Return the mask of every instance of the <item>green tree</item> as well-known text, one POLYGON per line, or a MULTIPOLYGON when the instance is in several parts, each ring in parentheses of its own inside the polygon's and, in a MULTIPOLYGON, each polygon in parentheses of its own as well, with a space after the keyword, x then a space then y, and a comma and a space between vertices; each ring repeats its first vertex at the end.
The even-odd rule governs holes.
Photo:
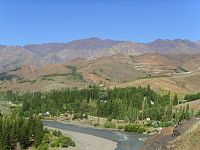
POLYGON ((173 105, 177 105, 178 103, 178 98, 176 93, 173 100, 173 105))
POLYGON ((36 124, 35 131, 35 135, 34 144, 37 148, 42 142, 43 136, 43 125, 41 120, 37 119, 36 122, 35 126, 36 124))

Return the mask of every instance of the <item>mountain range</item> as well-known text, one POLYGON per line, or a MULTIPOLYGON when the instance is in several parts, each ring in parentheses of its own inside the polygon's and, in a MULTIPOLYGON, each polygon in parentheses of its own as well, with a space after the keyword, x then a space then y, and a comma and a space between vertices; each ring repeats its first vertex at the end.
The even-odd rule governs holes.
POLYGON ((127 41, 116 41, 108 39, 103 40, 99 38, 90 38, 88 39, 81 39, 66 43, 57 43, 35 44, 30 44, 23 46, 12 46, 0 45, 0 72, 5 72, 12 69, 20 67, 27 64, 41 67, 48 64, 61 63, 70 61, 76 58, 92 59, 103 56, 111 56, 120 53, 126 55, 131 55, 135 56, 148 53, 171 54, 193 54, 200 53, 200 41, 192 41, 180 39, 171 40, 165 39, 167 40, 158 39, 152 42, 148 43, 142 43, 127 41))

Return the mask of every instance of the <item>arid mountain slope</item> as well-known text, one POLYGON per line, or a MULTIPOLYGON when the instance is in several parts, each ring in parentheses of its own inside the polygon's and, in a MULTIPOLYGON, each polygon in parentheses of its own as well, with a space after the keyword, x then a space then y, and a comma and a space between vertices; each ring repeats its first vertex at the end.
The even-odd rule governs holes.
MULTIPOLYGON (((50 43, 50 44, 39 45, 40 47, 40 51, 34 50, 35 54, 40 54, 42 50, 43 51, 47 51, 46 55, 42 54, 49 62, 61 62, 71 60, 77 57, 84 58, 90 58, 95 57, 108 56, 120 53, 122 54, 129 55, 138 55, 148 53, 172 54, 178 54, 183 53, 187 54, 200 53, 200 47, 196 42, 192 42, 188 40, 183 40, 179 39, 173 40, 156 40, 152 42, 146 44, 144 43, 139 43, 127 41, 122 41, 104 40, 97 38, 91 38, 87 39, 77 40, 64 44, 54 43, 55 44, 50 43)), ((29 49, 30 51, 30 46, 29 49)))
POLYGON ((48 63, 47 62, 47 61, 43 59, 39 56, 32 53, 21 47, 15 46, 4 46, 0 47, 0 72, 6 71, 17 68, 26 64, 29 65, 31 64, 37 66, 41 66, 48 63))
POLYGON ((147 54, 136 56, 130 56, 119 54, 115 55, 89 59, 77 58, 71 61, 65 63, 55 64, 49 64, 42 67, 38 67, 31 65, 26 65, 20 68, 4 73, 0 73, 0 86, 1 90, 11 89, 18 90, 28 90, 32 91, 43 90, 57 89, 65 87, 73 88, 74 87, 82 88, 91 85, 103 85, 107 87, 123 86, 144 86, 151 85, 153 89, 154 89, 162 93, 168 92, 169 90, 175 93, 184 94, 190 92, 195 92, 200 91, 200 70, 196 69, 197 65, 194 70, 193 65, 191 68, 187 67, 188 71, 183 69, 186 68, 185 64, 195 64, 195 63, 200 64, 198 57, 195 54, 195 58, 197 59, 192 59, 194 55, 186 55, 188 59, 179 59, 179 54, 175 55, 153 54, 147 54), (190 62, 194 60, 194 62, 190 62))
POLYGON ((170 77, 156 77, 144 79, 141 79, 124 83, 123 83, 116 85, 120 87, 135 86, 145 86, 150 85, 152 88, 153 89, 161 93, 168 93, 168 91, 171 91, 171 93, 176 93, 183 96, 184 94, 188 93, 192 93, 199 92, 200 90, 200 84, 199 86, 200 80, 200 71, 196 71, 196 72, 185 74, 174 75, 170 77))
POLYGON ((155 51, 153 52, 159 53, 170 54, 168 53, 175 54, 185 53, 190 54, 199 53, 200 49, 199 45, 194 42, 187 40, 178 39, 172 40, 165 40, 159 39, 157 40, 156 40, 147 44, 150 48, 151 49, 155 51))
POLYGON ((49 55, 47 54, 54 52, 52 53, 56 52, 55 53, 60 51, 66 48, 67 46, 67 44, 65 43, 48 43, 44 44, 33 44, 25 45, 23 48, 29 51, 38 55, 44 56, 49 55))
POLYGON ((12 46, 0 45, 0 49, 1 53, 0 62, 7 62, 0 65, 0 71, 1 73, 4 64, 4 68, 8 70, 14 67, 20 67, 27 64, 36 65, 46 65, 46 63, 61 63, 72 60, 78 57, 80 58, 84 58, 88 59, 95 58, 103 56, 109 56, 121 53, 125 55, 131 55, 135 56, 148 53, 171 54, 195 54, 200 53, 200 46, 198 41, 194 42, 187 40, 176 39, 174 40, 163 40, 159 39, 149 43, 140 43, 128 41, 116 41, 108 39, 103 40, 98 38, 91 38, 87 39, 76 40, 68 43, 57 43, 35 44, 31 44, 24 46, 12 46), (13 67, 9 67, 11 63, 11 65, 16 63, 13 67))

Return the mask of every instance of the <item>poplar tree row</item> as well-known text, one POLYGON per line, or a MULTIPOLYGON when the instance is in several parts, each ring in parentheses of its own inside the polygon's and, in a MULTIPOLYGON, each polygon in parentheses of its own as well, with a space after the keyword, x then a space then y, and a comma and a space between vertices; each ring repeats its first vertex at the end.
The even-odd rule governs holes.
POLYGON ((170 96, 170 92, 167 94, 162 96, 153 91, 149 86, 145 87, 128 87, 124 88, 104 89, 96 87, 86 88, 88 89, 65 89, 57 91, 41 92, 29 93, 31 92, 24 93, 20 93, 9 91, 3 92, 0 94, 0 98, 15 103, 23 103, 22 108, 24 114, 27 115, 34 113, 35 114, 48 112, 52 115, 58 115, 62 113, 69 112, 76 114, 80 117, 84 114, 88 114, 103 117, 126 120, 130 121, 143 120, 147 118, 151 118, 151 120, 166 120, 164 121, 172 120, 175 116, 173 109, 173 105, 177 105, 178 101, 177 94, 171 100, 170 96))

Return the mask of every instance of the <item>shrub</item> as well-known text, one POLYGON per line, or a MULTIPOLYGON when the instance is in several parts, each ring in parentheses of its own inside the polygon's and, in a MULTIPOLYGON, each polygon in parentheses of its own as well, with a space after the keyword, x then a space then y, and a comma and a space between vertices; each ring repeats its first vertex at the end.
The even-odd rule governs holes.
POLYGON ((52 147, 60 147, 60 140, 56 139, 58 140, 52 141, 51 146, 52 147))
POLYGON ((58 137, 62 135, 62 132, 60 131, 54 130, 52 134, 53 134, 53 135, 58 137))
POLYGON ((126 125, 124 130, 128 132, 133 132, 142 133, 146 131, 146 128, 144 126, 135 124, 128 124, 130 125, 126 125))
POLYGON ((64 136, 60 139, 61 141, 61 147, 69 147, 70 146, 75 147, 75 142, 69 137, 64 137, 64 136))
POLYGON ((38 150, 48 150, 48 144, 42 144, 38 146, 37 149, 38 150))
POLYGON ((123 125, 119 125, 118 128, 119 129, 124 129, 124 126, 123 125))
POLYGON ((46 133, 49 134, 50 132, 46 127, 44 130, 45 135, 46 133))
POLYGON ((49 134, 45 133, 47 134, 44 134, 43 139, 44 144, 45 143, 49 143, 50 139, 49 141, 49 134))
POLYGON ((133 124, 128 124, 130 125, 126 125, 124 129, 125 131, 130 132, 137 132, 139 128, 139 125, 133 124))
POLYGON ((73 118, 71 119, 73 120, 80 119, 78 118, 83 119, 83 114, 81 113, 75 113, 73 118))
POLYGON ((142 126, 140 126, 137 131, 138 133, 142 133, 146 132, 146 128, 142 126))
POLYGON ((106 121, 104 125, 105 128, 115 128, 117 126, 113 123, 108 121, 106 121))
POLYGON ((164 127, 168 127, 173 125, 174 123, 171 121, 161 121, 159 125, 159 126, 164 127))

